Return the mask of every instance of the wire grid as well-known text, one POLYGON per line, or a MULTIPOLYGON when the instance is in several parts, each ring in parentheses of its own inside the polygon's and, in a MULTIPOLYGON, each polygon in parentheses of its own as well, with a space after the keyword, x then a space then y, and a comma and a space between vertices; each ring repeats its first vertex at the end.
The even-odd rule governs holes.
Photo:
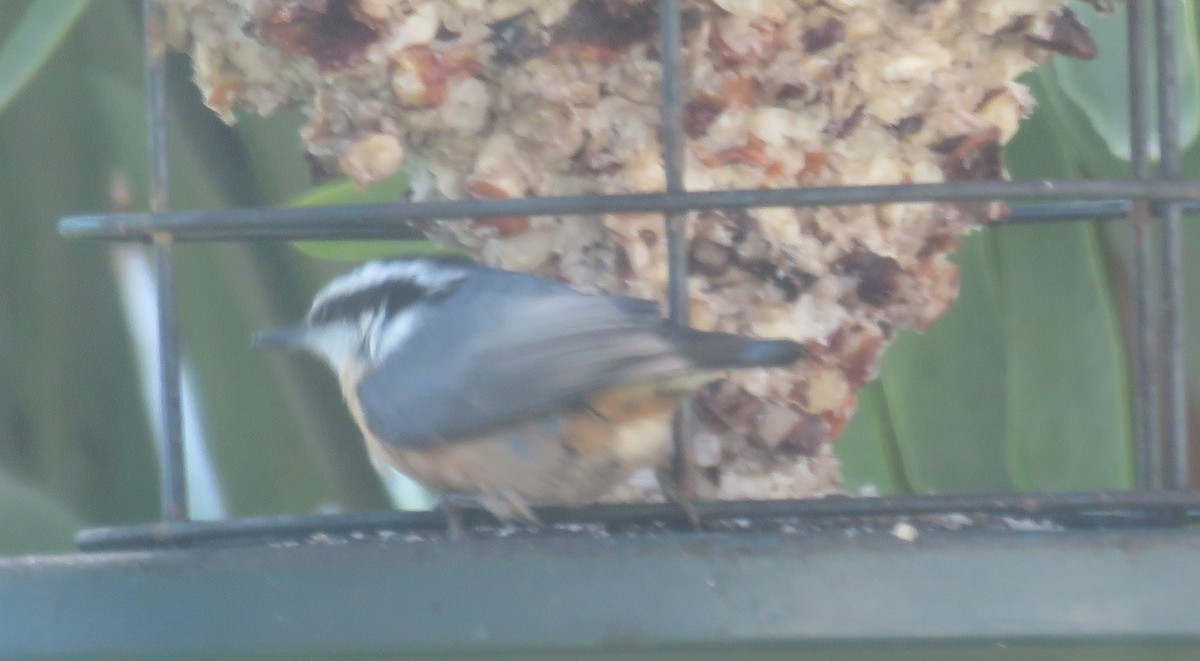
MULTIPOLYGON (((1128 180, 1033 180, 689 192, 683 186, 684 153, 681 0, 658 0, 662 65, 661 136, 667 187, 663 193, 493 200, 470 200, 290 209, 256 208, 215 211, 169 212, 162 14, 152 0, 143 0, 147 107, 150 144, 150 213, 90 215, 63 219, 59 230, 66 237, 151 242, 156 268, 160 346, 159 392, 163 409, 160 454, 162 526, 83 531, 80 548, 207 540, 333 528, 393 524, 422 527, 436 524, 438 513, 399 513, 329 517, 285 517, 189 523, 180 406, 180 363, 173 253, 177 241, 423 238, 422 221, 532 215, 582 215, 638 211, 663 213, 667 230, 670 321, 688 324, 686 213, 693 210, 888 203, 1010 200, 1043 201, 1014 207, 1010 224, 1129 218, 1134 238, 1134 409, 1139 491, 942 497, 917 496, 811 501, 712 502, 696 504, 700 518, 786 514, 803 517, 928 514, 942 512, 1081 515, 1148 524, 1177 524, 1200 518, 1200 494, 1189 492, 1183 334, 1180 319, 1183 302, 1181 216, 1200 211, 1200 182, 1180 181, 1178 69, 1174 46, 1175 0, 1132 0, 1128 1, 1132 178, 1128 180), (1148 152, 1151 48, 1156 61, 1161 159, 1156 179, 1148 152), (1162 279, 1161 293, 1151 285, 1156 276, 1162 279)), ((552 507, 546 520, 672 519, 670 506, 601 506, 559 513, 552 507)), ((675 420, 676 471, 684 497, 694 493, 687 479, 693 457, 680 414, 675 420)))

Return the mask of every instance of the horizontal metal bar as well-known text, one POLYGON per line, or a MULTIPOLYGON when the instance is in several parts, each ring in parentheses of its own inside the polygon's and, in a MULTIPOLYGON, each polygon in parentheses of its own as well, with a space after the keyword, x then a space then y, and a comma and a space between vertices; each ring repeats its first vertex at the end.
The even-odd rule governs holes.
POLYGON ((0 589, 6 608, 0 623, 0 657, 239 658, 464 656, 485 653, 649 652, 724 646, 791 648, 883 641, 907 643, 961 641, 1019 643, 1053 638, 1061 642, 1152 640, 1200 641, 1200 621, 1193 606, 1200 589, 1200 534, 1175 530, 1033 532, 929 532, 907 542, 885 532, 732 535, 715 533, 478 539, 408 543, 398 540, 318 540, 287 546, 92 554, 0 560, 0 589))
MULTIPOLYGON (((696 514, 709 530, 738 529, 780 530, 807 526, 823 526, 841 529, 903 517, 954 514, 1018 517, 1049 521, 1070 527, 1175 526, 1200 520, 1200 492, 1121 492, 1102 492, 941 496, 910 496, 758 501, 707 501, 695 503, 696 514)), ((169 522, 83 530, 77 537, 78 548, 86 551, 173 548, 304 540, 316 535, 415 533, 422 537, 440 537, 446 522, 441 512, 384 511, 346 514, 272 517, 174 523, 169 522)), ((584 508, 541 508, 538 516, 548 527, 530 534, 590 534, 599 528, 610 534, 692 529, 692 523, 677 506, 666 504, 637 504, 629 505, 601 505, 584 508)), ((483 535, 512 535, 515 529, 497 528, 494 519, 482 512, 468 510, 465 524, 483 535)))
MULTIPOLYGON (((1065 202, 1013 205, 1009 215, 1005 220, 1005 224, 1038 223, 1052 221, 1077 221, 1127 219, 1133 204, 1128 200, 1100 200, 1098 201, 1065 202)), ((1190 201, 1178 204, 1184 214, 1194 215, 1200 213, 1200 201, 1190 201)))
POLYGON ((619 213, 662 213, 704 209, 786 207, 835 205, 1003 200, 1119 200, 1139 198, 1169 201, 1200 200, 1200 182, 1179 181, 1086 180, 1020 180, 807 188, 575 196, 497 200, 467 200, 328 207, 282 208, 252 208, 146 214, 112 214, 73 216, 60 221, 59 232, 66 237, 118 240, 144 240, 153 233, 169 233, 179 240, 191 240, 421 238, 419 222, 428 220, 543 215, 619 213))

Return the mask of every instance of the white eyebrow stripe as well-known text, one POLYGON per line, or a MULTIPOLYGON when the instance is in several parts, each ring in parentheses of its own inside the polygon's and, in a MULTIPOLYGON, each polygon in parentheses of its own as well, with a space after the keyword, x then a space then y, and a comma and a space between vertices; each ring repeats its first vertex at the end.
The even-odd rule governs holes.
POLYGON ((327 302, 378 286, 387 282, 407 280, 427 290, 436 291, 465 276, 466 270, 444 263, 437 263, 419 260, 387 261, 378 260, 366 263, 354 270, 333 280, 320 291, 313 300, 310 311, 315 311, 327 302))

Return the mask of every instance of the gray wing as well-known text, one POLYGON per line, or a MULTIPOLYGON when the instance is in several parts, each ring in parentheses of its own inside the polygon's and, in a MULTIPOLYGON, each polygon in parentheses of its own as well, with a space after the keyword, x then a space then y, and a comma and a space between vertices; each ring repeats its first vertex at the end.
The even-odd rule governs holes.
POLYGON ((586 295, 570 292, 519 297, 515 302, 504 296, 479 300, 477 311, 492 324, 487 329, 460 329, 430 322, 361 382, 358 392, 368 426, 382 440, 402 447, 423 448, 445 441, 462 440, 517 421, 560 410, 604 387, 684 374, 694 367, 661 333, 662 321, 656 304, 636 299, 586 295), (495 302, 501 298, 509 303, 501 307, 495 302), (429 333, 430 326, 446 332, 429 333))

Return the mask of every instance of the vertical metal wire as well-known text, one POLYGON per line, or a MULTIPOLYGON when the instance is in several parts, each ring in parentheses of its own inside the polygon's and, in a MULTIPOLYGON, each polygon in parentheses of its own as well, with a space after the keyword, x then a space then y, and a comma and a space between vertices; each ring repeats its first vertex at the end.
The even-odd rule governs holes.
MULTIPOLYGON (((153 255, 157 288, 158 325, 159 389, 161 401, 161 430, 160 493, 162 516, 166 521, 185 521, 189 518, 181 418, 179 333, 175 294, 173 239, 170 234, 158 233, 153 237, 153 255)), ((161 213, 169 210, 169 178, 167 154, 167 135, 164 26, 162 13, 152 0, 143 0, 147 117, 149 128, 149 168, 150 212, 161 213)))
MULTIPOLYGON (((1135 440, 1138 459, 1138 487, 1142 489, 1161 488, 1162 463, 1159 428, 1160 397, 1159 384, 1153 359, 1156 334, 1152 308, 1153 288, 1149 273, 1150 265, 1154 262, 1150 202, 1143 199, 1133 201, 1130 217, 1134 244, 1132 283, 1134 303, 1134 325, 1136 340, 1133 347, 1135 388, 1134 395, 1135 440)), ((1149 106, 1149 77, 1146 9, 1149 5, 1143 2, 1126 3, 1128 23, 1128 54, 1130 109, 1131 161, 1134 179, 1144 180, 1150 177, 1150 162, 1147 149, 1149 106)))
MULTIPOLYGON (((682 15, 679 0, 659 0, 660 40, 660 62, 662 75, 661 126, 660 137, 662 144, 666 192, 684 192, 685 141, 683 108, 685 76, 681 66, 682 54, 682 15)), ((668 293, 669 317, 672 323, 687 326, 690 322, 690 303, 688 293, 688 253, 686 232, 687 216, 684 212, 666 213, 666 234, 668 269, 668 293)), ((676 415, 673 426, 674 466, 675 487, 681 499, 690 500, 697 496, 695 452, 688 431, 689 412, 685 404, 676 415)))
MULTIPOLYGON (((1184 302, 1183 287, 1181 204, 1172 202, 1161 205, 1162 222, 1161 253, 1163 311, 1161 322, 1158 367, 1164 379, 1164 411, 1162 437, 1165 445, 1163 483, 1169 489, 1186 489, 1189 484, 1189 465, 1185 362, 1182 316, 1184 302)), ((1160 141, 1160 179, 1177 180, 1181 175, 1179 128, 1178 62, 1176 56, 1176 26, 1179 19, 1175 0, 1156 0, 1156 27, 1159 137, 1160 141)))

